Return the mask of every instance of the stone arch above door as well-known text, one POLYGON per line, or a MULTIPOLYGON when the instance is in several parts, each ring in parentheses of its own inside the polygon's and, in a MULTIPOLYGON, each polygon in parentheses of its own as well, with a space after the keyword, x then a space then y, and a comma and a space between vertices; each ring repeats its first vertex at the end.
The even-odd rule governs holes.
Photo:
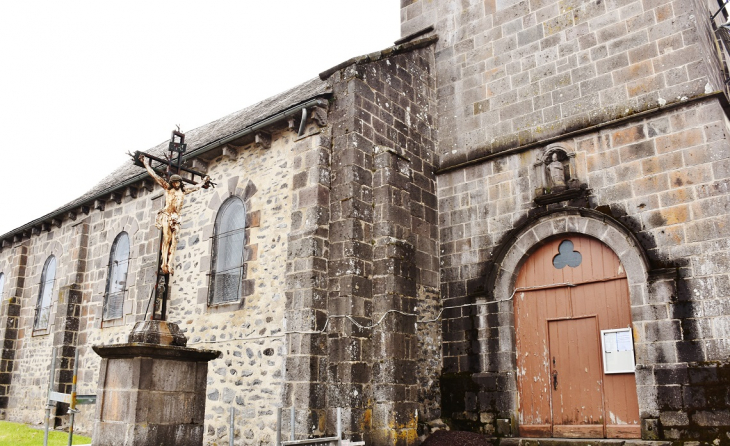
MULTIPOLYGON (((629 289, 629 298, 633 318, 634 308, 643 305, 647 299, 650 264, 636 237, 618 221, 598 211, 582 208, 562 208, 558 210, 537 215, 512 231, 495 253, 485 281, 486 296, 482 302, 487 305, 493 301, 511 301, 517 275, 527 258, 548 241, 567 234, 582 234, 599 240, 616 254, 624 268, 629 289)), ((480 351, 474 353, 479 356, 481 374, 504 373, 510 389, 516 389, 516 357, 514 308, 511 302, 503 302, 500 306, 486 306, 487 314, 493 311, 501 313, 498 318, 498 329, 499 333, 498 352, 488 342, 480 342, 480 351)), ((504 399, 510 407, 501 409, 510 411, 516 422, 518 415, 518 399, 515 391, 505 392, 504 399)), ((652 406, 653 395, 644 395, 639 404, 642 409, 652 406)), ((488 339, 487 332, 479 335, 488 339)), ((643 339, 636 339, 640 344, 643 339)))
POLYGON ((643 301, 646 290, 649 268, 649 263, 635 236, 615 220, 599 212, 587 209, 564 209, 537 217, 514 231, 509 239, 495 256, 492 270, 487 279, 486 289, 492 293, 488 300, 500 300, 509 299, 512 293, 519 269, 527 257, 547 240, 561 234, 576 233, 593 237, 601 241, 614 251, 624 266, 629 284, 632 304, 643 301))

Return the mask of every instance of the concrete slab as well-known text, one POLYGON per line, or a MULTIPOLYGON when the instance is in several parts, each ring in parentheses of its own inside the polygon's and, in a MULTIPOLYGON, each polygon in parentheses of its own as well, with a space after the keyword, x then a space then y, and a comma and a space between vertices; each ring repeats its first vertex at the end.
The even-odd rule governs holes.
POLYGON ((499 444, 501 446, 669 446, 672 444, 667 441, 647 441, 635 439, 575 439, 553 438, 501 438, 499 444))

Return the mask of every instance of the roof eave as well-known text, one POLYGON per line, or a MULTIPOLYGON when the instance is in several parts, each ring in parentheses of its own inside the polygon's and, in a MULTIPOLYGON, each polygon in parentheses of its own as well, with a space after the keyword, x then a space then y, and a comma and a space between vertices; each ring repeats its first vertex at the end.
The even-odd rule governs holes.
MULTIPOLYGON (((242 129, 192 150, 184 156, 182 160, 188 160, 235 140, 267 127, 289 117, 300 113, 303 108, 327 105, 327 98, 332 93, 324 93, 317 96, 260 120, 242 129)), ((2 243, 6 240, 31 229, 43 223, 48 222, 55 218, 63 217, 67 212, 114 192, 127 187, 149 176, 148 172, 143 172, 121 182, 115 186, 104 189, 96 193, 83 202, 64 206, 54 211, 0 236, 0 252, 2 248, 2 243)))

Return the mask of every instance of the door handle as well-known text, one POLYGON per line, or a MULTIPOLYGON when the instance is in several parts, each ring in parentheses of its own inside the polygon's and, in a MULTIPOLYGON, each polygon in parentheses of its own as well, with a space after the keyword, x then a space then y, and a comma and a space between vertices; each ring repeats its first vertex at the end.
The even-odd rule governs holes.
POLYGON ((558 374, 557 370, 554 370, 552 374, 553 382, 553 386, 554 390, 557 390, 558 382, 558 374))

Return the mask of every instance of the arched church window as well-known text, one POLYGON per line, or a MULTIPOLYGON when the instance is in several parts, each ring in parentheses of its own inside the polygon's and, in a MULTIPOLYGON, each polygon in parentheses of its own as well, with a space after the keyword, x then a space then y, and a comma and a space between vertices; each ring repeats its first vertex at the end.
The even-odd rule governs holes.
POLYGON ((216 304, 234 302, 240 299, 244 269, 245 223, 245 210, 243 201, 237 197, 231 197, 224 202, 219 211, 216 219, 212 253, 212 260, 213 268, 210 275, 209 300, 210 304, 216 304))
POLYGON ((52 302, 52 298, 55 280, 56 268, 56 259, 52 254, 46 261, 43 270, 39 289, 39 293, 36 308, 34 326, 35 329, 44 329, 48 327, 52 302))
POLYGON ((128 234, 125 232, 121 232, 114 241, 110 254, 108 269, 108 273, 104 303, 104 312, 103 316, 104 320, 122 318, 123 312, 124 296, 126 288, 130 250, 130 243, 128 234))
POLYGON ((0 273, 0 299, 4 298, 4 290, 5 276, 1 271, 0 273))

